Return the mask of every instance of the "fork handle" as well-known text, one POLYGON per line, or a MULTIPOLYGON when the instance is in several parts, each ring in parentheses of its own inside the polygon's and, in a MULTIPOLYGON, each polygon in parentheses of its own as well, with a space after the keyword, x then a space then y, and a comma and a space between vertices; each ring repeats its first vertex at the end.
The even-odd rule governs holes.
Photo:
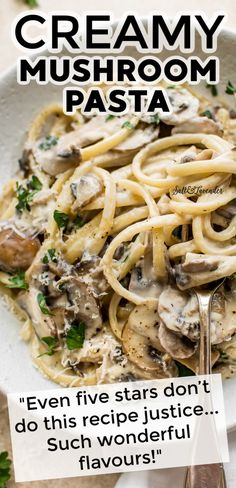
MULTIPOLYGON (((196 293, 199 305, 200 325, 200 342, 199 373, 201 375, 207 375, 211 374, 211 355, 210 324, 210 319, 211 303, 214 291, 212 295, 204 290, 198 290, 196 293)), ((219 463, 214 464, 198 465, 188 466, 185 482, 185 488, 227 488, 223 464, 219 463)))
POLYGON ((210 325, 210 318, 211 302, 212 298, 209 292, 205 292, 201 290, 196 293, 198 301, 199 308, 200 324, 200 346, 199 350, 200 354, 199 361, 199 370, 198 374, 203 375, 207 375, 211 374, 211 341, 210 336, 211 332, 210 325))
POLYGON ((185 485, 185 488, 226 488, 226 483, 223 465, 221 464, 212 464, 208 465, 197 465, 189 467, 187 470, 185 485))

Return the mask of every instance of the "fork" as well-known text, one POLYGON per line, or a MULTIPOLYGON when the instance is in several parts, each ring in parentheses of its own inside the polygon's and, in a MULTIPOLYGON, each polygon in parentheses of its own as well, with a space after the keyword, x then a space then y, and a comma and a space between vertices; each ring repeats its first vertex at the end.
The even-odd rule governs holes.
MULTIPOLYGON (((213 297, 218 289, 223 285, 225 278, 221 279, 208 284, 208 288, 201 286, 191 288, 189 291, 195 294, 197 298, 199 307, 200 329, 199 356, 199 362, 198 375, 209 375, 212 373, 211 352, 211 309, 213 297)), ((195 465, 189 466, 187 470, 184 488, 227 488, 223 463, 215 463, 217 464, 195 465)), ((182 241, 188 241, 188 225, 184 225, 182 228, 182 241)))
MULTIPOLYGON (((211 349, 210 330, 211 316, 210 318, 212 301, 214 295, 224 282, 225 278, 211 283, 213 286, 212 290, 201 287, 192 288, 191 291, 194 292, 197 297, 199 307, 200 325, 199 363, 198 375, 209 375, 212 373, 211 358, 211 349)), ((219 463, 217 464, 205 465, 195 465, 188 467, 185 482, 185 488, 227 488, 223 464, 219 463)))

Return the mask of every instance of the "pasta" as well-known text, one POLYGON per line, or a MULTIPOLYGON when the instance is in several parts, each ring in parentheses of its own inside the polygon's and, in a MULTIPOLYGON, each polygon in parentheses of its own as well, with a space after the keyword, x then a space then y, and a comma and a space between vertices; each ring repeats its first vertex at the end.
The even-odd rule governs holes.
POLYGON ((79 113, 68 117, 57 104, 45 108, 34 121, 29 131, 20 163, 20 172, 5 186, 0 202, 0 274, 1 290, 8 304, 24 323, 21 336, 30 343, 34 362, 41 372, 53 381, 65 386, 89 385, 98 383, 169 377, 184 374, 185 368, 198 372, 199 315, 197 301, 190 288, 208 284, 221 277, 227 277, 224 289, 217 292, 213 300, 211 331, 213 369, 228 377, 236 375, 236 169, 236 120, 233 113, 219 102, 215 107, 212 101, 193 93, 186 87, 168 87, 167 91, 175 111, 169 115, 135 116, 131 113, 125 116, 97 115, 87 119, 79 113))

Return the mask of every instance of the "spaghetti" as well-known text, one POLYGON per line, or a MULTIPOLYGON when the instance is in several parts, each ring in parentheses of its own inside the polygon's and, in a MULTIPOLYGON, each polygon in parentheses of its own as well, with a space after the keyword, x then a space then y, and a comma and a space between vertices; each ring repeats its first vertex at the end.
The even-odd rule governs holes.
POLYGON ((196 297, 190 293, 191 287, 209 283, 223 276, 228 276, 224 290, 217 292, 212 307, 211 341, 214 370, 228 377, 236 374, 235 334, 236 330, 236 213, 235 152, 236 123, 229 110, 219 104, 215 108, 210 101, 191 93, 187 88, 173 87, 166 89, 175 109, 172 114, 160 116, 95 116, 87 119, 78 113, 70 117, 63 114, 61 107, 54 105, 43 110, 30 128, 21 161, 19 174, 5 186, 0 203, 0 273, 1 289, 9 305, 24 323, 22 336, 31 343, 33 359, 41 372, 55 382, 67 386, 89 385, 97 383, 168 377, 179 375, 184 365, 196 373, 198 361, 199 317, 196 297))

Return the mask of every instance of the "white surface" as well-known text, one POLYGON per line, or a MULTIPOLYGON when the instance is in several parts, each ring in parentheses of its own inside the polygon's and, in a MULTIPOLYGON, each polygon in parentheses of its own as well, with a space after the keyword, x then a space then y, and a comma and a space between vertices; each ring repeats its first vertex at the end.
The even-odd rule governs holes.
MULTIPOLYGON (((33 82, 28 86, 17 86, 15 69, 11 69, 0 81, 0 142, 1 164, 1 184, 5 182, 13 175, 17 168, 17 161, 21 154, 25 133, 36 114, 46 105, 54 101, 61 102, 62 88, 53 85, 39 86, 33 82)), ((1 335, 0 348, 0 388, 6 392, 11 392, 50 388, 55 385, 43 377, 34 367, 30 358, 30 352, 27 347, 19 337, 19 322, 6 309, 5 305, 0 301, 0 331, 1 335)), ((235 82, 235 63, 236 37, 234 33, 225 31, 219 38, 218 54, 221 60, 221 72, 222 94, 228 78, 235 82)), ((236 404, 236 378, 224 382, 227 426, 231 428, 236 425, 236 409, 231 407, 236 404)), ((128 54, 134 55, 132 48, 128 54)))

